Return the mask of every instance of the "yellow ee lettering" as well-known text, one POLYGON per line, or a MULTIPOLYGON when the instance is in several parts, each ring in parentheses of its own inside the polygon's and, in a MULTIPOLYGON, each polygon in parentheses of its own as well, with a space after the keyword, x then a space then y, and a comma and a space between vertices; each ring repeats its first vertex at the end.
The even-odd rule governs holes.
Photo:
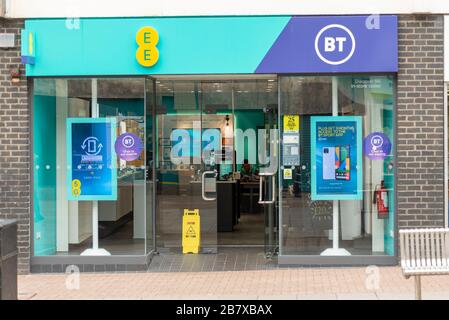
POLYGON ((159 52, 156 46, 158 42, 159 38, 158 32, 153 28, 148 26, 146 27, 142 27, 137 33, 136 37, 136 41, 139 47, 136 52, 136 58, 139 64, 145 67, 150 67, 154 65, 158 60, 159 56, 159 52))
POLYGON ((147 60, 151 60, 151 50, 144 50, 144 59, 147 60))
POLYGON ((152 40, 153 37, 151 32, 144 32, 144 43, 149 44, 151 44, 152 40))

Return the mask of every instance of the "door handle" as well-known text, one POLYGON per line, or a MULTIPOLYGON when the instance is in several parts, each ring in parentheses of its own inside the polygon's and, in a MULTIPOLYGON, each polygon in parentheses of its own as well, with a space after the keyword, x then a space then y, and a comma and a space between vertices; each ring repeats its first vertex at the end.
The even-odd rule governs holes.
POLYGON ((276 186, 275 181, 275 174, 277 173, 260 173, 259 175, 260 177, 259 182, 260 180, 259 187, 259 199, 258 203, 261 204, 273 204, 275 201, 276 186), (264 177, 271 177, 272 181, 272 199, 270 200, 263 200, 263 183, 264 177))
POLYGON ((206 196, 205 187, 205 176, 208 174, 214 174, 214 178, 216 178, 218 173, 217 172, 216 170, 212 171, 204 171, 202 174, 202 179, 201 183, 202 189, 202 196, 203 200, 208 201, 212 201, 216 200, 216 197, 208 197, 206 196))

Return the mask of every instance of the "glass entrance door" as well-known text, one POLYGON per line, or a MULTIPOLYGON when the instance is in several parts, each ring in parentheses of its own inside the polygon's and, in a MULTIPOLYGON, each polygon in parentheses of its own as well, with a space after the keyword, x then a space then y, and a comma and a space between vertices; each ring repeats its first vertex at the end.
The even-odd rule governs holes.
POLYGON ((198 209, 200 217, 200 253, 217 252, 217 182, 224 175, 233 170, 226 167, 232 163, 232 151, 230 161, 222 161, 223 157, 230 156, 223 153, 222 145, 232 141, 225 141, 223 137, 227 134, 233 135, 229 131, 232 126, 232 100, 230 83, 224 82, 208 82, 193 80, 156 80, 156 125, 157 149, 156 153, 157 207, 157 233, 158 247, 176 252, 180 252, 182 248, 182 217, 185 209, 191 210, 198 209))
POLYGON ((155 171, 157 210, 156 235, 158 250, 182 252, 182 216, 185 209, 199 209, 201 229, 200 253, 217 252, 217 246, 258 246, 270 256, 276 252, 278 240, 277 225, 277 118, 277 79, 247 80, 192 80, 160 78, 155 81, 155 171))
POLYGON ((278 105, 278 87, 276 78, 265 76, 257 79, 239 80, 233 81, 234 115, 236 123, 235 130, 236 167, 241 172, 240 183, 240 195, 241 203, 239 224, 236 228, 239 232, 240 242, 245 245, 256 245, 262 247, 266 256, 270 257, 277 252, 278 242, 278 214, 277 197, 278 189, 277 178, 278 167, 277 163, 278 155, 277 123, 278 105))

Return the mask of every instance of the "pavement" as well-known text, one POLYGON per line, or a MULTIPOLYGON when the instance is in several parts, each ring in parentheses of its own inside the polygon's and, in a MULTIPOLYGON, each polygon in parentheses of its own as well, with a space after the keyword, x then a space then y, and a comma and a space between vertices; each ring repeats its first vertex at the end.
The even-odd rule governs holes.
MULTIPOLYGON (((19 275, 18 279, 19 299, 27 300, 60 299, 143 299, 210 300, 230 299, 235 300, 293 300, 313 299, 318 300, 336 299, 351 300, 358 299, 379 300, 403 300, 414 299, 414 278, 404 279, 400 267, 371 267, 331 268, 299 268, 210 272, 135 272, 117 273, 42 274, 19 275)), ((440 275, 422 277, 423 299, 440 300, 449 298, 449 276, 440 275)))

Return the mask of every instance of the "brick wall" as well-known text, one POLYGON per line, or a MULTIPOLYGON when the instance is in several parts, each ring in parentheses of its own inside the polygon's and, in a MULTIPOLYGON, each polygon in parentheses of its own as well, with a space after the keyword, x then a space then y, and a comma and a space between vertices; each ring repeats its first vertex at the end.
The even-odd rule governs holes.
POLYGON ((20 62, 20 31, 23 27, 23 21, 15 20, 7 20, 0 18, 0 34, 7 33, 12 33, 16 34, 15 48, 9 49, 0 49, 0 218, 12 218, 18 220, 18 256, 19 272, 24 273, 29 271, 30 248, 30 172, 29 168, 30 158, 30 112, 28 104, 27 82, 24 76, 25 72, 20 62), (19 68, 22 75, 19 83, 11 83, 10 70, 13 68, 19 68))
POLYGON ((398 220, 399 228, 416 227, 444 226, 444 131, 444 86, 443 70, 444 66, 443 55, 443 16, 400 16, 398 29, 399 63, 397 106, 397 198, 398 220))

